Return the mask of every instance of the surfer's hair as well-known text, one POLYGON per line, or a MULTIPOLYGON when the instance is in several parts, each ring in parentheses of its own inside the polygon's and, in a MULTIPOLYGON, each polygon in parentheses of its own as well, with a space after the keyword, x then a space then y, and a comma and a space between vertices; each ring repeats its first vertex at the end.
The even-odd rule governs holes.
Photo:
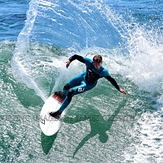
POLYGON ((102 62, 102 56, 98 54, 96 54, 93 58, 94 63, 95 62, 99 62, 98 63, 102 62))

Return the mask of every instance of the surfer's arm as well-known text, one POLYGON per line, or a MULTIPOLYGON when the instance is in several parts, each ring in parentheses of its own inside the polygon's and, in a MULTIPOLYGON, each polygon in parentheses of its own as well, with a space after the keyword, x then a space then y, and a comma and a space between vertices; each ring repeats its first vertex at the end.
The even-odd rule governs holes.
POLYGON ((110 76, 106 76, 105 78, 115 87, 119 92, 120 88, 115 80, 115 79, 110 76))
POLYGON ((84 57, 83 57, 79 55, 75 54, 69 58, 66 62, 66 68, 68 68, 71 62, 75 60, 76 59, 81 62, 84 63, 85 63, 85 61, 84 57))
POLYGON ((110 81, 113 86, 120 92, 124 94, 126 94, 126 92, 121 88, 120 88, 115 80, 115 79, 110 76, 109 76, 104 77, 109 81, 110 81))
POLYGON ((70 62, 71 62, 76 59, 81 62, 84 63, 85 63, 85 59, 81 56, 76 54, 74 55, 69 58, 70 62))

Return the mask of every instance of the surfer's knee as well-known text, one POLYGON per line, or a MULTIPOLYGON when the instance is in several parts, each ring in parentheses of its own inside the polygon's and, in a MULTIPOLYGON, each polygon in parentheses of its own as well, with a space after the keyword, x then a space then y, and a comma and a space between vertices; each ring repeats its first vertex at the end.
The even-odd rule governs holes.
POLYGON ((68 102, 70 102, 72 98, 74 91, 75 90, 71 89, 68 94, 67 97, 68 95, 68 102))
POLYGON ((66 84, 63 89, 65 90, 69 90, 70 89, 70 85, 68 84, 66 84))
POLYGON ((75 90, 71 89, 68 94, 69 97, 72 97, 74 92, 74 91, 75 90))

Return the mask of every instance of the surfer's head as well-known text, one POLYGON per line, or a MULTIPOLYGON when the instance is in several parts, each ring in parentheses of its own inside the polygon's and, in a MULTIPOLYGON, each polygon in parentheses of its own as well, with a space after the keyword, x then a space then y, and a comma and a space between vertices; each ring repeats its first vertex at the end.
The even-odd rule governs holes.
POLYGON ((93 62, 102 63, 102 56, 98 54, 96 54, 93 58, 93 62))
POLYGON ((108 135, 104 132, 104 133, 99 135, 99 139, 102 143, 106 143, 108 139, 108 135))
POLYGON ((93 58, 93 64, 96 69, 99 70, 101 66, 102 62, 102 56, 98 54, 96 54, 93 58))

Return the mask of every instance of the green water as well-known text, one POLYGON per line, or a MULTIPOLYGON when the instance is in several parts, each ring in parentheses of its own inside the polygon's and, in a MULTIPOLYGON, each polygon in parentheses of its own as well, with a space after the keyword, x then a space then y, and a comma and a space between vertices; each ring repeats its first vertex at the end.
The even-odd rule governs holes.
MULTIPOLYGON (((45 136, 41 131, 39 125, 39 116, 44 100, 39 94, 38 87, 41 92, 45 92, 45 97, 51 94, 52 90, 62 88, 64 83, 78 72, 83 71, 82 67, 77 70, 78 64, 74 64, 66 74, 62 72, 61 68, 65 61, 57 68, 52 63, 52 58, 46 58, 46 65, 44 61, 44 68, 47 72, 43 71, 40 77, 40 62, 34 62, 30 70, 25 64, 26 70, 32 71, 34 67, 35 75, 30 77, 36 84, 32 89, 32 85, 28 86, 16 78, 13 72, 11 65, 15 44, 14 42, 1 42, 0 61, 0 71, 1 76, 0 83, 0 100, 1 104, 0 117, 0 162, 68 162, 119 162, 133 162, 133 159, 140 162, 140 156, 145 155, 147 160, 152 160, 154 163, 157 157, 161 159, 161 140, 162 134, 160 130, 162 127, 162 119, 161 115, 156 108, 158 92, 154 94, 146 91, 140 90, 138 86, 128 79, 119 74, 112 74, 120 86, 127 91, 127 95, 120 94, 109 82, 104 79, 100 80, 96 88, 90 91, 74 97, 71 104, 68 107, 64 116, 62 126, 60 130, 56 135, 49 137, 45 136), (158 156, 156 153, 150 154, 150 150, 153 150, 154 145, 159 149, 158 156), (149 145, 148 140, 153 140, 153 145, 149 145), (59 85, 55 85, 59 80, 59 85), (76 70, 72 72, 75 66, 76 70), (143 153, 146 149, 147 153, 143 153), (58 70, 57 73, 53 70, 58 70), (140 151, 141 147, 144 150, 140 151), (37 89, 35 89, 37 84, 37 89)), ((58 49, 53 49, 41 46, 42 52, 50 51, 57 55, 58 49)), ((34 55, 36 61, 41 57, 34 55)), ((60 59, 67 56, 55 56, 60 59)), ((24 71, 20 71, 25 77, 24 71)), ((32 63, 26 62, 27 65, 32 63)))

